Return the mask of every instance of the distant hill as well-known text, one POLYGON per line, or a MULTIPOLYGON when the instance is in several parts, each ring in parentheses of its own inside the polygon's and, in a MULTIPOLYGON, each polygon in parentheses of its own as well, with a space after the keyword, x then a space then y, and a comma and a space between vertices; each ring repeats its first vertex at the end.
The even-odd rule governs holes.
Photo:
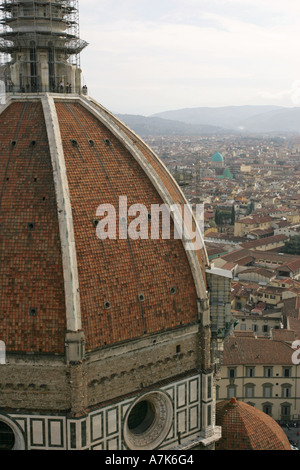
POLYGON ((300 133, 300 107, 295 108, 283 108, 256 115, 242 121, 241 125, 245 131, 258 132, 293 132, 300 133))
POLYGON ((193 124, 160 118, 158 117, 148 117, 137 115, 117 114, 117 117, 128 126, 137 134, 142 136, 157 135, 207 135, 228 133, 228 130, 217 126, 197 124, 193 124))
POLYGON ((187 124, 216 126, 229 130, 247 132, 300 132, 300 107, 290 108, 275 106, 232 106, 226 107, 211 108, 207 107, 195 108, 189 108, 164 112, 153 115, 153 117, 157 117, 168 120, 180 121, 187 124))

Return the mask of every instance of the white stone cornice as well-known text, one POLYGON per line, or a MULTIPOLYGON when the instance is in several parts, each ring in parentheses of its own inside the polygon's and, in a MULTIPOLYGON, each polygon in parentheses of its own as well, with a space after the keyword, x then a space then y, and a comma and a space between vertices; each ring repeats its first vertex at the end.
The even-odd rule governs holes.
POLYGON ((73 221, 68 182, 63 148, 58 118, 53 97, 48 94, 44 94, 41 98, 45 119, 51 157, 56 196, 61 245, 64 279, 66 309, 67 331, 74 332, 80 331, 82 327, 81 318, 80 296, 76 249, 73 221))

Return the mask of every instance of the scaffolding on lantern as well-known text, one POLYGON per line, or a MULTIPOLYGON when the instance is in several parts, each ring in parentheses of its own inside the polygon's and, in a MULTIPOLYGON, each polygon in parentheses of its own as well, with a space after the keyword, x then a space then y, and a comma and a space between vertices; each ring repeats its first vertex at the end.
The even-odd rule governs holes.
POLYGON ((63 72, 63 67, 73 66, 80 69, 80 52, 86 47, 87 43, 79 38, 79 13, 78 0, 0 0, 0 54, 1 76, 10 92, 13 85, 11 74, 11 66, 18 61, 19 85, 19 92, 55 91, 64 78, 69 74, 63 72), (49 82, 46 86, 41 80, 41 53, 47 54, 47 61, 49 69, 49 82))

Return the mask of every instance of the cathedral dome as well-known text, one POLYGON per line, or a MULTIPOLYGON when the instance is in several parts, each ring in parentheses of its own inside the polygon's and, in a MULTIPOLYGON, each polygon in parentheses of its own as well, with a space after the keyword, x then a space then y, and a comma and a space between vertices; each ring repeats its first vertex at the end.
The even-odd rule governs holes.
POLYGON ((281 428, 273 418, 261 411, 243 402, 237 401, 234 397, 229 401, 224 401, 217 403, 216 410, 216 421, 218 425, 222 427, 222 438, 216 443, 216 450, 291 450, 287 436, 281 428))
POLYGON ((145 143, 113 115, 89 98, 81 96, 63 97, 47 94, 24 99, 11 95, 0 117, 1 158, 0 175, 2 184, 0 202, 0 284, 1 288, 0 311, 0 331, 8 351, 64 354, 66 331, 84 331, 87 351, 142 336, 196 322, 198 317, 197 299, 205 297, 205 267, 207 260, 205 248, 187 252, 181 239, 163 239, 161 234, 155 239, 112 239, 102 240, 97 237, 97 211, 100 204, 118 206, 120 197, 127 197, 127 207, 137 204, 145 206, 149 212, 150 224, 151 206, 165 203, 184 205, 186 201, 179 188, 166 169, 145 143))

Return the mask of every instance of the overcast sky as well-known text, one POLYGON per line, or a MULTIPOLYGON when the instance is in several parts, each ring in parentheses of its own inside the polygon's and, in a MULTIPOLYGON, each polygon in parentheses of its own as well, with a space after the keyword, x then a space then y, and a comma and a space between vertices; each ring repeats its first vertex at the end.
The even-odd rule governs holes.
POLYGON ((80 54, 84 80, 89 89, 89 93, 112 112, 149 115, 157 112, 191 107, 265 104, 289 106, 300 106, 300 0, 80 0, 81 35, 90 45, 80 54))

